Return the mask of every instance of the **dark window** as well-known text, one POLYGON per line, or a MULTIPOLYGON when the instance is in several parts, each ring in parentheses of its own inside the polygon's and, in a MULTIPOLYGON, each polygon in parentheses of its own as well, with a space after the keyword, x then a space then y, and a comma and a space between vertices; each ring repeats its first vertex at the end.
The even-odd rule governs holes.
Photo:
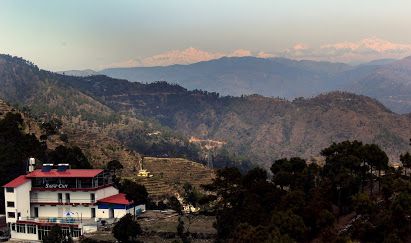
POLYGON ((7 207, 14 207, 15 206, 14 202, 10 201, 7 201, 7 207))
POLYGON ((16 230, 16 224, 14 223, 12 224, 11 225, 11 230, 14 231, 16 230))
POLYGON ((96 212, 95 208, 91 208, 91 218, 95 218, 96 216, 96 212))
POLYGON ((58 203, 62 203, 62 193, 58 193, 58 203))
POLYGON ((14 188, 8 187, 6 188, 6 192, 11 193, 15 192, 14 191, 14 188))
POLYGON ((34 207, 34 217, 37 218, 39 217, 39 211, 38 207, 34 207))
POLYGON ((91 203, 95 203, 95 194, 93 193, 90 194, 90 199, 91 203))
POLYGON ((70 194, 68 193, 65 194, 66 202, 66 203, 70 203, 70 194))
POLYGON ((15 212, 8 212, 8 217, 11 218, 15 218, 15 212))

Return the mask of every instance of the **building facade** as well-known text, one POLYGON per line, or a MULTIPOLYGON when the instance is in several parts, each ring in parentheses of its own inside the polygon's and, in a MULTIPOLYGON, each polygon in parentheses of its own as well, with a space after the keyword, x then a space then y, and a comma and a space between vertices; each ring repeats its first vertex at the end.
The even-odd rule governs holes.
POLYGON ((100 220, 108 220, 122 217, 126 214, 139 212, 145 210, 144 206, 137 207, 113 186, 111 174, 101 169, 69 169, 67 165, 60 165, 56 167, 50 164, 45 164, 41 169, 33 170, 25 175, 21 175, 3 186, 5 195, 6 221, 10 229, 12 239, 27 240, 33 241, 42 240, 44 236, 48 234, 52 226, 58 224, 62 229, 64 234, 76 238, 84 233, 96 231, 100 220))

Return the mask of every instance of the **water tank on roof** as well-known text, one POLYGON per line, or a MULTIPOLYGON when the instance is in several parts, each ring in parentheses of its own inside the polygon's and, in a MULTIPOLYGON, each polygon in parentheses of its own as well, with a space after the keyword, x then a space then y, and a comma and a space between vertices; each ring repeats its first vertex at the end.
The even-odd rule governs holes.
POLYGON ((57 171, 62 172, 67 171, 65 170, 69 169, 69 164, 58 164, 57 169, 57 171))
POLYGON ((44 172, 50 172, 53 166, 53 164, 43 164, 42 167, 41 171, 44 172))

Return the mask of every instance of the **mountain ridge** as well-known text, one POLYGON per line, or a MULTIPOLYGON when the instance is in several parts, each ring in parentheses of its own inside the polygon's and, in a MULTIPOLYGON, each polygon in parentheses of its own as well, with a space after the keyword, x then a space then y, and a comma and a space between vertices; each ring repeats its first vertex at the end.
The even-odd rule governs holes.
POLYGON ((218 59, 185 65, 177 65, 154 67, 114 68, 102 70, 99 73, 115 78, 126 79, 130 81, 143 82, 165 81, 178 84, 190 90, 199 89, 222 94, 236 96, 255 94, 259 94, 270 97, 280 97, 290 99, 301 97, 311 97, 325 92, 336 91, 348 91, 358 94, 362 94, 376 98, 392 110, 398 113, 411 113, 411 95, 397 95, 397 93, 411 93, 411 88, 407 85, 411 79, 398 72, 411 72, 411 65, 405 65, 407 58, 400 60, 379 60, 359 65, 350 65, 342 63, 325 62, 306 60, 295 60, 284 58, 231 57, 224 57, 218 59), (390 82, 395 82, 399 85, 386 91, 383 86, 390 82), (373 81, 382 84, 375 86, 368 84, 373 81), (386 70, 382 74, 381 70, 386 70))
MULTIPOLYGON (((160 82, 146 84, 110 78, 106 76, 77 77, 57 75, 53 81, 64 87, 80 92, 107 107, 116 117, 126 115, 128 119, 145 118, 154 120, 174 131, 181 133, 186 137, 195 137, 225 142, 229 153, 238 157, 247 157, 260 166, 269 166, 272 160, 283 157, 300 156, 307 158, 318 155, 320 150, 333 142, 356 139, 369 143, 377 143, 389 154, 391 161, 398 161, 398 155, 408 147, 408 140, 411 136, 411 121, 408 116, 395 114, 373 98, 344 92, 333 92, 319 95, 312 98, 297 98, 292 101, 280 98, 272 98, 259 95, 244 95, 239 97, 221 96, 217 93, 197 90, 191 91, 176 84, 160 82)), ((114 134, 126 144, 136 146, 136 137, 149 135, 145 130, 136 130, 126 131, 130 125, 125 125, 120 130, 112 128, 108 134, 114 134)), ((96 118, 90 117, 91 121, 96 118)))

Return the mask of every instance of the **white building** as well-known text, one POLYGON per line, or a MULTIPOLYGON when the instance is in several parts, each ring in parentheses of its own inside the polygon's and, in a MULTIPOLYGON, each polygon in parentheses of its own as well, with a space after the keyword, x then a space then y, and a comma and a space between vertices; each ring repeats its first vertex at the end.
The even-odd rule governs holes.
POLYGON ((60 224, 64 234, 70 234, 74 239, 86 232, 96 231, 98 219, 120 218, 127 213, 134 213, 145 210, 144 206, 137 207, 127 200, 112 184, 112 175, 100 169, 69 169, 67 165, 63 165, 59 164, 57 169, 53 169, 53 165, 45 164, 42 169, 35 170, 25 175, 21 175, 3 186, 5 194, 6 217, 6 221, 10 229, 12 239, 27 240, 42 240, 43 236, 47 235, 53 225, 60 224))

